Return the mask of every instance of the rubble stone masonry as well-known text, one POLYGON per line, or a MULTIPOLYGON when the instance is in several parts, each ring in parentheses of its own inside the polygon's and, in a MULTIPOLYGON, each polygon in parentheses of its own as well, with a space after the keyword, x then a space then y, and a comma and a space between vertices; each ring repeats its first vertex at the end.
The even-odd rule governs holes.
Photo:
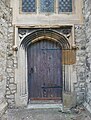
MULTIPOLYGON (((13 57, 13 52, 12 48, 14 37, 13 33, 12 20, 12 9, 10 9, 10 7, 9 0, 0 0, 0 116, 1 118, 2 114, 5 110, 5 109, 7 106, 10 100, 11 103, 10 98, 14 99, 15 87, 12 88, 10 89, 8 86, 10 84, 12 86, 14 86, 13 81, 14 83, 14 72, 13 67, 14 69, 13 65, 14 67, 13 60, 14 62, 13 57), (11 94, 11 97, 8 96, 8 94, 11 94), (9 98, 9 100, 8 102, 6 98, 9 98), (12 93, 11 90, 12 89, 12 93)), ((12 102, 14 103, 13 100, 12 102)))
MULTIPOLYGON (((17 86, 15 82, 15 69, 17 65, 17 61, 15 61, 16 57, 14 56, 14 52, 12 48, 14 44, 14 26, 12 26, 12 10, 10 7, 9 0, 0 0, 0 118, 1 116, 5 110, 5 109, 8 104, 11 108, 15 106, 15 94, 17 91, 17 86)), ((75 65, 76 69, 77 81, 78 82, 74 83, 74 91, 76 92, 77 98, 77 103, 79 104, 84 103, 84 104, 89 111, 91 111, 91 0, 83 0, 84 5, 83 6, 84 24, 80 25, 75 25, 75 41, 76 45, 79 49, 76 52, 76 63, 75 65)))
POLYGON ((85 4, 84 11, 84 16, 85 14, 84 19, 84 21, 85 25, 84 23, 85 29, 84 27, 85 33, 86 47, 85 45, 86 49, 86 72, 85 76, 86 80, 86 97, 85 101, 86 99, 85 105, 90 112, 91 112, 91 0, 84 0, 84 6, 85 4))

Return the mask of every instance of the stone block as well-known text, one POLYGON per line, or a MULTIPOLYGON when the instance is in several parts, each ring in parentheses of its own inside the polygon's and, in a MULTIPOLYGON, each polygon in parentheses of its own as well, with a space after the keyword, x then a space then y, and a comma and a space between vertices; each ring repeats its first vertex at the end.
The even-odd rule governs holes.
POLYGON ((10 90, 13 91, 11 90, 16 90, 16 84, 13 84, 13 83, 9 85, 10 90))
POLYGON ((10 104, 14 104, 16 102, 12 99, 8 99, 8 103, 10 104))
POLYGON ((11 68, 7 68, 7 72, 9 72, 9 73, 13 71, 11 68))
POLYGON ((14 94, 16 93, 16 90, 12 90, 11 93, 14 94))
POLYGON ((9 30, 9 32, 13 32, 13 27, 10 27, 9 30))
POLYGON ((11 94, 12 95, 6 95, 6 98, 9 99, 14 99, 15 96, 11 94))
POLYGON ((8 95, 12 94, 11 93, 10 90, 6 91, 7 96, 8 95))
POLYGON ((82 104, 84 102, 85 98, 85 92, 78 92, 77 95, 77 104, 82 104))
POLYGON ((14 78, 11 78, 9 79, 10 83, 14 83, 14 78))
POLYGON ((79 87, 84 87, 85 89, 85 82, 80 82, 79 85, 79 87))
POLYGON ((63 93, 63 102, 64 108, 69 108, 70 109, 72 107, 76 106, 76 94, 74 93, 63 93))

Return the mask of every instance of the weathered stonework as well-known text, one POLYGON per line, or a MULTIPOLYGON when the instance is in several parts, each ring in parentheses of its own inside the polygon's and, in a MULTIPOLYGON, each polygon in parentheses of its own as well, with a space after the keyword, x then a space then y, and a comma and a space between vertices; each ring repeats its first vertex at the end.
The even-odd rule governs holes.
MULTIPOLYGON (((0 3, 0 113, 1 111, 0 118, 7 105, 11 108, 16 106, 16 103, 15 96, 18 90, 17 90, 20 86, 16 83, 15 78, 15 70, 19 67, 18 63, 22 61, 22 65, 25 65, 23 62, 22 57, 24 60, 24 56, 23 55, 20 59, 21 50, 17 52, 12 49, 15 44, 15 39, 18 39, 17 40, 17 41, 18 48, 21 42, 22 41, 22 36, 20 36, 19 35, 17 31, 18 36, 17 38, 15 38, 15 29, 18 31, 18 27, 16 28, 12 25, 12 19, 13 15, 12 14, 12 10, 10 7, 10 1, 8 0, 1 0, 0 3), (18 37, 20 37, 21 37, 21 39, 19 38, 18 37)), ((75 74, 77 80, 74 83, 74 90, 76 94, 76 102, 77 104, 81 104, 84 103, 84 104, 89 111, 91 111, 91 0, 83 0, 83 8, 84 24, 76 24, 76 26, 73 22, 74 30, 74 39, 75 39, 74 43, 79 49, 76 50, 76 64, 72 65, 73 70, 75 71, 73 75, 75 74)), ((19 95, 21 96, 20 97, 24 98, 25 101, 27 101, 27 97, 23 93, 19 95)), ((22 79, 18 79, 21 80, 18 82, 22 83, 23 86, 26 83, 22 79)), ((25 71, 26 66, 24 66, 24 70, 22 71, 26 72, 25 71)), ((17 76, 18 75, 22 74, 22 72, 18 74, 16 71, 17 76)), ((20 102, 23 103, 22 98, 20 102)), ((24 54, 25 51, 21 52, 24 54)), ((20 78, 22 78, 25 76, 23 75, 21 76, 24 76, 20 78)), ((36 24, 40 24, 38 23, 36 22, 36 24)), ((74 76, 72 76, 73 78, 74 80, 74 76)), ((22 88, 25 86, 20 87, 22 88)), ((48 22, 47 25, 49 25, 48 22)), ((46 26, 45 24, 44 28, 46 26)), ((28 92, 25 93, 28 94, 28 92)), ((43 22, 43 24, 42 27, 44 24, 43 22)), ((55 25, 57 24, 56 22, 55 25)))
POLYGON ((84 9, 84 13, 85 17, 84 15, 85 26, 84 31, 85 29, 85 34, 86 38, 85 36, 86 42, 86 100, 85 105, 90 112, 91 112, 91 0, 84 0, 85 8, 84 9))
POLYGON ((7 105, 5 98, 6 87, 7 75, 6 71, 7 57, 7 51, 6 53, 7 49, 8 37, 8 24, 10 20, 10 10, 8 7, 7 8, 4 0, 1 0, 0 3, 0 117, 2 116, 3 112, 4 112, 7 105))
MULTIPOLYGON (((11 107, 15 106, 15 96, 16 90, 15 77, 14 78, 15 74, 14 61, 14 52, 12 48, 13 48, 14 40, 14 29, 12 25, 12 19, 11 17, 11 21, 9 21, 8 28, 9 26, 8 32, 8 36, 7 51, 7 62, 6 66, 7 78, 6 93, 6 99, 9 105, 9 107, 11 107)), ((12 16, 12 14, 10 15, 12 16)))
POLYGON ((76 69, 77 73, 76 71, 77 79, 77 83, 74 83, 74 89, 77 95, 77 104, 80 104, 84 102, 85 100, 85 93, 86 95, 85 90, 85 85, 86 77, 85 79, 86 69, 86 59, 85 61, 86 57, 86 50, 85 46, 86 46, 85 34, 84 25, 75 25, 75 37, 76 47, 77 45, 79 49, 76 51, 76 60, 77 58, 76 65, 76 69))
POLYGON ((9 1, 3 0, 1 0, 0 3, 0 114, 1 112, 0 117, 1 117, 3 112, 4 112, 7 105, 11 103, 12 103, 12 106, 15 102, 14 99, 14 95, 16 92, 16 84, 14 82, 14 59, 12 47, 13 45, 14 36, 14 32, 13 32, 14 30, 12 24, 12 9, 10 7, 10 1, 8 0, 9 1))

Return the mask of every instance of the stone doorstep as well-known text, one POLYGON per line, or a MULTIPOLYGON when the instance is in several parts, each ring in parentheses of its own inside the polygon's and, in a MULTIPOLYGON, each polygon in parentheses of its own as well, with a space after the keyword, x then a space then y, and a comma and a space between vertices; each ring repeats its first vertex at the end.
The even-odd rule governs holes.
POLYGON ((46 108, 44 109, 48 108, 46 109, 51 109, 51 108, 63 110, 63 105, 61 104, 29 104, 27 107, 27 109, 39 109, 46 108))
POLYGON ((0 105, 0 119, 6 110, 7 108, 7 106, 8 104, 4 102, 1 104, 0 105))

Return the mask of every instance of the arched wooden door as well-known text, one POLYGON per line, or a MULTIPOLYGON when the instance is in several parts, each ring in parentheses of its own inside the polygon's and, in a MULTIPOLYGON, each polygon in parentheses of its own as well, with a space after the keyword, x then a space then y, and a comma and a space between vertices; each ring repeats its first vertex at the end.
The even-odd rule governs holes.
POLYGON ((62 51, 60 45, 58 43, 51 40, 40 40, 40 41, 33 43, 29 46, 27 51, 28 61, 28 99, 33 100, 58 100, 62 99, 62 51))

